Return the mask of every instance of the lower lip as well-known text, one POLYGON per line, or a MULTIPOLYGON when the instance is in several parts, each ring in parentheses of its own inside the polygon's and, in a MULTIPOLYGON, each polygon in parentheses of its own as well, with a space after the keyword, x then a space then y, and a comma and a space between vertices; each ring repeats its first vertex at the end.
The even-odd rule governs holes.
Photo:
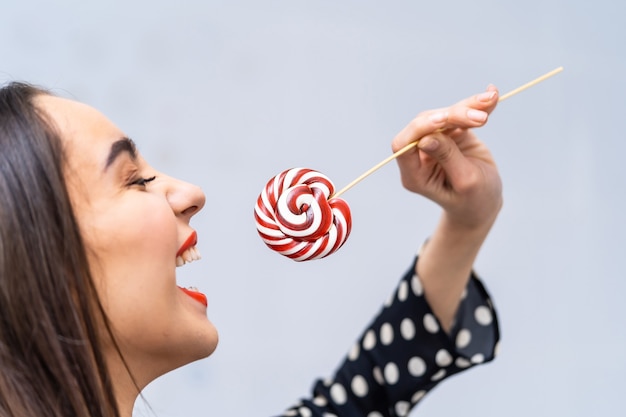
POLYGON ((198 302, 202 304, 206 307, 208 306, 207 297, 202 293, 196 291, 192 291, 182 287, 179 287, 183 292, 198 302))

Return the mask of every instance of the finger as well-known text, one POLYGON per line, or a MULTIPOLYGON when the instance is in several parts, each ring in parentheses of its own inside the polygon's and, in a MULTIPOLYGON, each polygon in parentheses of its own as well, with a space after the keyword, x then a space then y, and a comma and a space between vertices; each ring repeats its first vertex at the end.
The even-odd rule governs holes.
POLYGON ((479 93, 458 102, 447 109, 449 116, 446 129, 463 128, 470 128, 479 127, 483 125, 487 122, 489 114, 494 110, 498 102, 498 91, 495 86, 490 85, 485 92, 479 93))
POLYGON ((498 102, 499 95, 499 91, 494 85, 490 84, 485 91, 471 96, 459 101, 454 105, 459 105, 464 107, 473 108, 485 111, 491 113, 495 108, 498 102))
POLYGON ((420 140, 417 148, 428 155, 438 163, 444 171, 448 182, 454 190, 461 191, 468 185, 472 183, 475 170, 473 165, 462 153, 455 142, 449 137, 441 133, 437 133, 427 136, 420 140))
POLYGON ((395 152, 401 149, 410 143, 415 142, 426 135, 445 128, 449 117, 448 109, 440 109, 421 113, 415 118, 401 131, 395 137, 392 142, 392 150, 395 152))
POLYGON ((479 127, 483 125, 487 122, 489 114, 495 109, 498 101, 498 91, 495 86, 489 85, 485 92, 479 93, 458 102, 450 107, 431 110, 421 113, 414 119, 396 136, 392 142, 392 149, 394 153, 410 143, 414 142, 426 135, 433 132, 461 128, 463 129, 479 127))

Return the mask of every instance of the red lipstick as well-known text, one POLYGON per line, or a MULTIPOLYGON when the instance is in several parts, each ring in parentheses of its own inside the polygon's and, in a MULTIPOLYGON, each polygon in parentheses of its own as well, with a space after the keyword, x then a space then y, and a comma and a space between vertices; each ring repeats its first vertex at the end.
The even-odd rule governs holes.
POLYGON ((181 256, 184 251, 196 245, 197 243, 197 234, 194 230, 180 248, 176 254, 176 257, 181 256))
POLYGON ((207 298, 205 294, 187 289, 188 288, 179 287, 183 292, 195 300, 199 302, 205 306, 207 308, 208 304, 207 298))

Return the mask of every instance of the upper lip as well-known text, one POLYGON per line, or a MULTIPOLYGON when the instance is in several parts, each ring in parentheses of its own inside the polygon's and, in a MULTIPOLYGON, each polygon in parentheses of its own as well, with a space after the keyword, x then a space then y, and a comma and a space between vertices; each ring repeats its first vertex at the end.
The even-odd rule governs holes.
POLYGON ((182 255, 186 250, 196 245, 197 243, 197 234, 194 230, 185 241, 179 249, 176 255, 176 257, 178 257, 182 255))

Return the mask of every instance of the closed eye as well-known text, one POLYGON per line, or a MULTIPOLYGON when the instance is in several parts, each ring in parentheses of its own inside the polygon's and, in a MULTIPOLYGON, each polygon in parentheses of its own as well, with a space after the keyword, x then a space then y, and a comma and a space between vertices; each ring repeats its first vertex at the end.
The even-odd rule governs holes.
POLYGON ((129 185, 137 185, 143 187, 144 187, 150 182, 154 181, 156 178, 156 176, 151 176, 153 177, 145 178, 139 178, 129 183, 129 185))

